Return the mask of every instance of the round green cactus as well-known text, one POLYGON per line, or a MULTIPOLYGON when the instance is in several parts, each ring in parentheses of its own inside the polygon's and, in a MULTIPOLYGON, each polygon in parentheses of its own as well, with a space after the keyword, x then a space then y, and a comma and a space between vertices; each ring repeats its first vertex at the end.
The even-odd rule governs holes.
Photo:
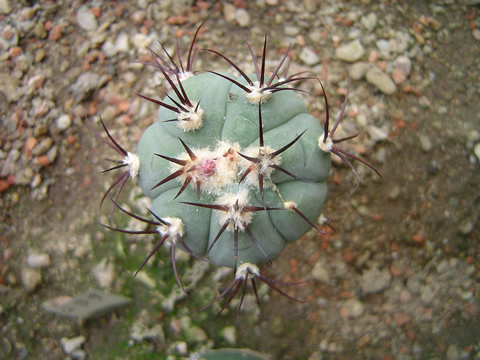
MULTIPOLYGON (((172 110, 162 107, 159 113, 159 121, 151 125, 144 133, 138 145, 137 151, 140 161, 139 183, 144 193, 153 199, 152 211, 160 217, 176 217, 181 219, 184 225, 183 241, 199 256, 208 256, 215 264, 232 267, 245 263, 260 264, 274 259, 280 254, 287 242, 296 240, 311 228, 310 224, 287 207, 292 203, 314 224, 319 218, 326 194, 326 182, 330 167, 330 154, 319 150, 318 139, 323 131, 318 121, 309 114, 302 100, 292 91, 278 92, 262 105, 250 103, 237 85, 215 74, 203 73, 182 81, 183 89, 191 102, 200 103, 203 114, 202 125, 196 130, 185 129, 181 121, 172 121, 172 110), (250 161, 246 158, 257 158, 262 150, 271 155, 303 134, 287 149, 262 164, 250 161), (262 118, 264 146, 260 146, 259 131, 259 116, 262 118), (178 176, 157 186, 161 181, 178 172, 178 176), (216 205, 225 207, 221 209, 210 208, 201 205, 216 205), (262 194, 258 177, 263 172, 262 194), (236 261, 234 247, 236 240, 238 247, 236 261), (281 171, 278 166, 291 173, 294 177, 281 171), (233 210, 236 201, 240 210, 233 210), (252 167, 247 176, 241 176, 252 167), (187 188, 181 189, 188 180, 187 188)), ((173 92, 165 102, 173 106, 180 101, 173 92)))
POLYGON ((210 71, 193 75, 191 67, 196 50, 194 46, 198 29, 189 52, 186 70, 176 64, 165 50, 171 65, 152 50, 153 65, 161 71, 172 90, 162 101, 139 95, 159 106, 158 120, 145 130, 134 154, 126 151, 107 133, 109 140, 101 139, 124 157, 114 169, 126 168, 125 172, 114 182, 105 195, 118 186, 113 202, 125 213, 157 228, 138 232, 109 228, 129 233, 159 233, 160 240, 141 265, 139 271, 161 245, 168 241, 172 247, 172 263, 177 282, 181 285, 173 255, 177 246, 195 257, 235 269, 235 280, 212 304, 232 290, 234 295, 248 279, 259 279, 286 296, 277 286, 279 282, 271 280, 260 273, 258 266, 272 261, 279 256, 287 243, 297 240, 312 228, 322 232, 317 225, 327 193, 326 181, 331 167, 331 153, 338 155, 355 171, 347 157, 361 161, 375 171, 370 165, 338 147, 337 143, 348 139, 333 139, 333 135, 343 115, 346 101, 336 122, 330 132, 327 97, 323 91, 327 110, 324 127, 308 111, 306 105, 291 84, 297 81, 315 79, 297 74, 282 80, 277 78, 287 53, 269 78, 265 79, 266 36, 261 65, 259 66, 249 45, 256 73, 248 76, 227 57, 213 50, 207 50, 228 62, 241 74, 238 78, 231 74, 210 71), (137 177, 144 194, 152 199, 152 220, 139 217, 119 207, 116 200, 127 179, 137 177))

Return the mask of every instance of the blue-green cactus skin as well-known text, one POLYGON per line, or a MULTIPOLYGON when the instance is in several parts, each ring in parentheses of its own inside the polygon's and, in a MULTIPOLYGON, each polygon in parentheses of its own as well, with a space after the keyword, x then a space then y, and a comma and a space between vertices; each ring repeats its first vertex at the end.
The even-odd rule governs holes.
MULTIPOLYGON (((180 139, 193 151, 206 148, 212 151, 216 148, 219 141, 238 144, 240 154, 250 146, 259 147, 259 105, 248 102, 242 89, 220 76, 210 73, 203 73, 183 81, 182 85, 191 102, 200 102, 200 106, 204 111, 202 126, 196 130, 185 131, 179 127, 177 121, 165 122, 177 117, 173 111, 160 107, 158 120, 145 131, 138 145, 136 154, 140 157, 139 183, 145 195, 153 199, 152 211, 161 218, 178 216, 183 222, 184 228, 183 241, 197 256, 206 256, 216 264, 231 267, 235 267, 234 250, 234 231, 225 230, 213 247, 208 251, 222 226, 218 216, 221 211, 185 204, 181 202, 213 204, 225 193, 236 193, 241 189, 248 189, 249 206, 264 207, 258 184, 239 183, 243 171, 238 167, 236 179, 213 193, 202 191, 199 198, 193 182, 174 200, 183 183, 176 178, 152 189, 157 184, 172 173, 172 163, 154 154, 177 158, 185 151, 180 139)), ((282 168, 304 181, 297 180, 278 170, 273 171, 270 178, 275 186, 264 185, 265 207, 280 209, 252 212, 252 221, 247 225, 263 252, 255 245, 245 231, 238 231, 238 264, 249 263, 258 265, 274 259, 281 253, 287 242, 299 240, 312 226, 295 212, 284 208, 286 202, 294 202, 297 209, 315 224, 321 213, 327 191, 326 181, 331 165, 330 153, 322 152, 318 146, 318 139, 323 133, 323 129, 317 120, 309 114, 303 100, 293 91, 278 91, 261 106, 263 126, 264 143, 275 150, 279 150, 305 131, 298 141, 280 155, 282 168)), ((243 84, 244 80, 235 78, 231 75, 223 74, 243 84)), ((171 99, 165 98, 164 102, 173 105, 171 99)), ((178 101, 173 91, 169 96, 178 101)))

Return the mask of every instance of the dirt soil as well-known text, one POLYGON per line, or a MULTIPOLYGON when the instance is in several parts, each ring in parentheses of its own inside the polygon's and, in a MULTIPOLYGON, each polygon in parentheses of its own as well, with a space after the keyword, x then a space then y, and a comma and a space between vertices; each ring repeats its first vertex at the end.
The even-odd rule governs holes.
MULTIPOLYGON (((477 1, 290 1, 178 2, 183 5, 140 0, 135 2, 63 1, 0 1, 0 22, 3 39, 1 52, 0 207, 0 359, 133 359, 194 358, 194 354, 210 348, 248 348, 278 359, 480 359, 480 157, 480 9, 477 1), (312 232, 287 247, 271 268, 262 269, 273 278, 288 282, 307 281, 303 284, 286 288, 289 295, 307 302, 296 303, 262 286, 260 310, 249 293, 239 314, 234 305, 218 316, 216 306, 198 313, 230 279, 212 266, 207 269, 195 268, 195 259, 179 257, 179 272, 195 271, 197 283, 188 298, 178 300, 169 310, 164 298, 176 291, 168 250, 153 258, 140 281, 131 277, 154 240, 111 232, 98 224, 109 224, 110 206, 99 207, 100 199, 116 175, 100 173, 115 154, 99 141, 83 121, 88 116, 100 132, 99 114, 118 141, 134 149, 143 129, 155 120, 157 108, 135 96, 130 90, 161 99, 167 88, 161 77, 150 68, 131 61, 149 59, 143 42, 151 35, 149 45, 158 49, 158 39, 174 52, 177 36, 184 50, 201 21, 206 21, 197 41, 199 46, 220 50, 249 72, 253 70, 243 36, 260 56, 264 32, 268 32, 268 55, 274 65, 291 42, 291 72, 310 70, 320 77, 328 94, 331 116, 337 116, 348 85, 350 92, 343 131, 360 134, 345 147, 373 164, 382 176, 382 180, 360 162, 353 162, 361 182, 358 189, 351 168, 334 160, 324 212, 335 229, 322 236, 312 232), (45 309, 45 303, 80 294, 91 287, 130 297, 133 303, 103 316, 82 321, 53 314, 45 309), (346 82, 354 65, 362 62, 377 67, 396 81, 396 90, 390 95, 364 77, 346 82), (358 60, 342 61, 336 54, 336 49, 358 37, 366 51, 358 60), (412 67, 404 79, 395 77, 395 58, 406 56, 412 67), (65 351, 65 340, 85 336, 74 352, 65 351), (95 21, 78 20, 84 8, 94 15, 95 21), (78 79, 84 73, 99 75, 94 81, 78 79), (36 263, 34 254, 47 255, 49 261, 36 263), (125 33, 130 42, 125 49, 119 36, 125 33), (407 34, 406 46, 399 51, 401 35, 407 34), (131 336, 141 326, 143 338, 131 336), (37 147, 47 137, 46 151, 37 147), (304 47, 318 58, 311 61, 304 47)), ((322 123, 326 112, 319 86, 306 82, 300 86, 312 94, 307 100, 312 112, 322 123)), ((139 191, 133 183, 128 185, 119 202, 136 211, 143 205, 139 191)), ((229 70, 228 63, 200 53, 193 68, 229 70)), ((138 226, 117 214, 115 226, 124 228, 138 226)))

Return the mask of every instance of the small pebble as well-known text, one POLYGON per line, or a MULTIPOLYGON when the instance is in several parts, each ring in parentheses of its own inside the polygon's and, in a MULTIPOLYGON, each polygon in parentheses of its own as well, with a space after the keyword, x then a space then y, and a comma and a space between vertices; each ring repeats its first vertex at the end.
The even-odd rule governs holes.
POLYGON ((240 8, 235 11, 235 18, 238 23, 240 26, 245 28, 249 26, 250 24, 250 16, 247 10, 243 9, 244 8, 240 8))
POLYGON ((359 40, 354 40, 346 44, 339 46, 335 51, 335 56, 337 59, 352 63, 357 61, 363 57, 365 50, 359 40))
POLYGON ((420 145, 422 150, 425 152, 429 152, 432 148, 432 143, 430 139, 425 135, 420 135, 419 138, 420 145))
POLYGON ((353 80, 360 80, 364 77, 371 65, 365 62, 357 62, 350 66, 348 71, 349 77, 353 80))
POLYGON ((72 122, 70 116, 65 114, 62 115, 56 119, 56 123, 55 123, 58 130, 63 131, 67 129, 71 126, 72 122))
POLYGON ((472 31, 472 35, 475 40, 480 41, 480 29, 476 28, 472 31))
POLYGON ((389 40, 383 39, 379 39, 375 42, 376 48, 377 46, 378 53, 382 59, 390 59, 392 50, 393 49, 392 44, 389 40))
POLYGON ((480 143, 478 144, 476 144, 474 148, 474 153, 476 156, 479 162, 480 162, 480 143))
POLYGON ((299 56, 302 61, 306 64, 311 66, 316 64, 320 62, 320 58, 318 56, 311 48, 307 47, 303 47, 303 48, 299 56))
POLYGON ((391 189, 388 194, 388 198, 392 200, 394 200, 398 198, 401 193, 401 189, 398 185, 394 185, 391 189))
POLYGON ((0 0, 0 14, 10 14, 10 13, 12 10, 13 9, 10 1, 8 0, 0 0))
POLYGON ((221 333, 223 337, 227 342, 228 344, 233 346, 234 345, 236 344, 236 328, 233 326, 228 326, 224 328, 221 333))
POLYGON ((326 284, 330 283, 330 277, 328 269, 325 262, 323 261, 318 261, 314 266, 311 272, 311 274, 312 278, 322 283, 326 284))
POLYGON ((390 272, 386 269, 381 270, 376 267, 372 267, 374 268, 364 271, 360 279, 360 286, 362 290, 363 295, 367 295, 381 292, 387 288, 390 284, 392 279, 390 272))
POLYGON ((87 31, 93 31, 97 29, 98 28, 98 24, 97 20, 95 16, 90 10, 87 6, 82 6, 77 12, 77 22, 79 26, 83 29, 87 31))
POLYGON ((378 20, 377 17, 377 15, 373 12, 367 15, 362 17, 360 21, 361 21, 361 23, 368 31, 372 31, 376 28, 378 20))
POLYGON ((427 305, 431 304, 434 299, 435 299, 436 295, 435 290, 432 285, 428 284, 422 287, 421 296, 420 296, 423 303, 427 305))
POLYGON ((51 262, 50 263, 50 258, 48 254, 31 254, 27 256, 26 264, 31 268, 32 268, 36 269, 49 266, 51 262))
POLYGON ((235 6, 229 3, 225 3, 224 5, 223 3, 223 15, 226 21, 231 22, 235 20, 235 13, 236 9, 235 6))
POLYGON ((23 268, 21 271, 21 280, 22 284, 27 291, 27 292, 31 293, 32 292, 38 287, 41 282, 42 277, 41 276, 40 272, 34 269, 30 268, 23 268))
POLYGON ((107 258, 103 258, 100 263, 95 266, 92 271, 95 277, 99 284, 103 288, 110 288, 114 280, 115 276, 115 270, 113 262, 108 262, 107 258))
POLYGON ((366 74, 366 81, 378 88, 381 92, 387 95, 391 95, 395 93, 396 89, 395 83, 392 81, 391 77, 376 67, 372 67, 366 74))
POLYGON ((78 349, 84 344, 86 340, 85 336, 81 335, 83 336, 72 337, 74 338, 69 338, 63 337, 61 340, 61 345, 63 350, 66 355, 70 355, 74 351, 78 349))
POLYGON ((355 318, 357 318, 361 316, 364 312, 365 308, 364 306, 359 300, 355 299, 349 299, 344 302, 343 307, 346 311, 345 310, 344 315, 348 313, 348 317, 355 318))

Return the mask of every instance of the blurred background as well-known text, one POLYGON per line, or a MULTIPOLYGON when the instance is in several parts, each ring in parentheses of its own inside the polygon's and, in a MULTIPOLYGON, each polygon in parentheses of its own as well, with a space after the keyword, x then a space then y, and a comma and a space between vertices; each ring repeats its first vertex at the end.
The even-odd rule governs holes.
MULTIPOLYGON (((248 348, 277 359, 480 359, 479 271, 480 127, 480 1, 473 0, 391 1, 276 0, 236 1, 24 1, 0 0, 0 250, 0 357, 16 359, 191 359, 208 349, 248 348), (178 42, 184 60, 195 30, 203 22, 196 45, 220 51, 247 72, 255 71, 245 39, 260 57, 267 32, 267 68, 272 72, 290 44, 290 74, 308 70, 320 78, 327 92, 331 118, 335 120, 349 88, 348 106, 337 137, 360 134, 344 147, 373 164, 383 176, 381 180, 363 164, 353 161, 361 184, 356 191, 356 178, 348 167, 334 159, 324 213, 333 227, 322 237, 312 231, 287 248, 271 267, 261 269, 270 277, 286 282, 307 281, 300 285, 281 289, 306 303, 295 303, 263 286, 259 288, 261 309, 250 290, 239 314, 235 302, 217 317, 222 302, 204 311, 196 311, 214 299, 231 280, 232 272, 204 264, 179 252, 176 264, 190 295, 187 299, 178 289, 172 273, 168 248, 158 252, 134 280, 132 276, 154 244, 154 237, 126 235, 106 230, 98 223, 109 224, 110 204, 99 207, 101 198, 117 175, 102 172, 116 154, 96 138, 83 121, 88 118, 100 133, 100 115, 114 138, 126 149, 134 152, 142 131, 156 119, 157 106, 136 96, 132 91, 161 100, 169 89, 160 72, 139 62, 152 61, 147 46, 160 53, 159 40, 173 56, 178 42), (64 317, 62 304, 92 289, 129 298, 129 303, 103 297, 102 314, 80 313, 83 300, 64 317)), ((326 112, 321 89, 315 80, 299 83, 311 112, 323 124, 326 112)), ((122 193, 120 205, 145 217, 148 204, 132 181, 122 193)), ((224 60, 201 51, 193 63, 193 70, 233 71, 224 60)), ((120 228, 141 229, 141 224, 117 212, 113 225, 120 228)))

